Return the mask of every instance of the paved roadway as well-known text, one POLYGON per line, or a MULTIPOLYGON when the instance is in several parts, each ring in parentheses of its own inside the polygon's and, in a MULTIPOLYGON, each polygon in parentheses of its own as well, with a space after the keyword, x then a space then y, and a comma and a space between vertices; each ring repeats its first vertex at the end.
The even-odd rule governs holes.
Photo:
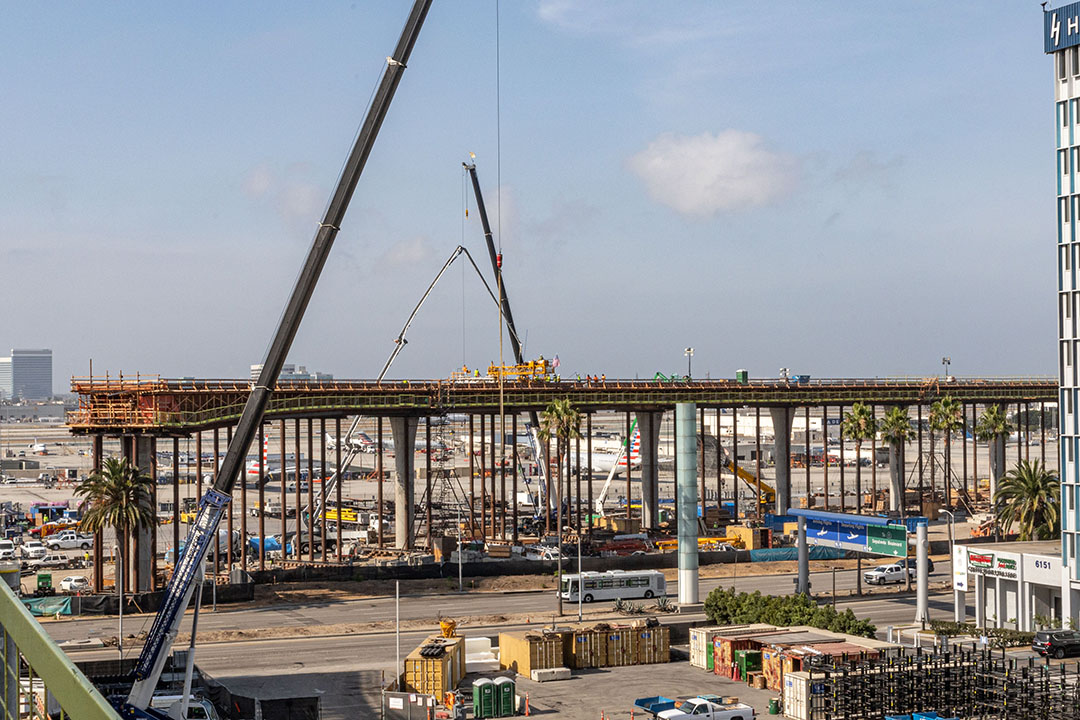
MULTIPOLYGON (((357 635, 244 641, 204 644, 197 650, 197 663, 201 670, 238 693, 268 698, 323 693, 323 719, 377 717, 380 684, 392 675, 395 666, 396 644, 392 631, 357 635)), ((837 602, 838 609, 850 608, 861 617, 871 618, 881 627, 909 622, 914 614, 915 597, 900 597, 837 602)), ((661 685, 686 676, 685 662, 650 669, 653 683, 661 685)), ((930 596, 931 617, 950 617, 952 612, 950 593, 940 593, 930 596)), ((432 631, 429 629, 402 632, 400 640, 402 658, 432 631)), ((468 627, 469 635, 496 634, 501 631, 527 628, 519 626, 468 627)), ((102 659, 115 657, 115 650, 73 653, 76 659, 102 659)), ((544 707, 547 699, 543 685, 532 688, 533 707, 544 707)), ((524 603, 523 595, 495 595, 490 602, 524 603)), ((402 602, 403 609, 408 605, 430 604, 434 598, 410 598, 402 602)), ((600 683, 618 697, 625 688, 620 683, 600 683)), ((328 606, 308 612, 333 615, 338 608, 328 606)), ((81 623, 49 623, 50 632, 81 623)), ((217 614, 217 618, 262 612, 256 610, 217 614)), ((778 576, 769 580, 780 584, 791 577, 778 576)), ((733 687, 723 692, 743 692, 745 686, 733 687)), ((339 603, 353 606, 353 613, 364 608, 354 603, 339 603)), ((531 597, 533 603, 542 599, 547 605, 547 598, 531 597)), ((574 717, 578 715, 553 714, 553 717, 574 717)), ((706 682, 704 676, 693 682, 706 682)))
MULTIPOLYGON (((331 624, 353 624, 395 620, 395 602, 392 596, 320 603, 285 604, 254 608, 234 605, 221 605, 217 612, 202 612, 199 631, 224 630, 246 630, 269 627, 309 627, 331 624)), ((477 593, 401 596, 400 616, 403 621, 449 617, 537 613, 537 621, 550 620, 555 600, 550 592, 529 591, 504 593, 477 593)), ((794 574, 784 574, 700 580, 701 599, 714 587, 734 585, 739 591, 778 595, 790 594, 794 589, 794 574)), ((117 618, 90 617, 46 623, 50 634, 57 641, 116 636, 117 618)), ((811 588, 820 596, 829 594, 832 587, 832 572, 811 572, 811 588)), ((134 615, 125 620, 125 635, 149 629, 152 619, 151 615, 134 615)), ((855 570, 839 570, 835 572, 837 590, 853 589, 856 583, 855 570)), ((937 562, 931 579, 935 581, 949 579, 950 562, 937 562)), ((910 597, 910 611, 906 617, 887 620, 871 617, 879 625, 910 621, 914 614, 914 597, 910 597)), ((182 633, 190 630, 190 611, 181 628, 182 633)), ((610 607, 611 603, 595 603, 594 607, 610 607)), ((866 607, 870 601, 863 600, 860 605, 866 607)), ((877 563, 864 563, 864 569, 877 563)))

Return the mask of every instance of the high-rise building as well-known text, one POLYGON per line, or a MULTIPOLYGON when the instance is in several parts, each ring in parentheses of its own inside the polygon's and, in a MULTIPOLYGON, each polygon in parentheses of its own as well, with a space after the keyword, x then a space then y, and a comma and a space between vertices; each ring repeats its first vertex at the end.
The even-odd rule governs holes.
POLYGON ((13 388, 12 365, 10 357, 0 357, 0 400, 5 401, 11 400, 13 396, 13 388))
POLYGON ((51 349, 12 349, 10 358, 12 397, 17 399, 36 400, 51 398, 53 394, 52 353, 51 349))
POLYGON ((1080 436, 1078 405, 1080 401, 1080 377, 1078 373, 1080 294, 1077 265, 1080 260, 1080 238, 1077 234, 1076 214, 1080 209, 1080 190, 1076 165, 1080 158, 1080 2, 1044 11, 1044 51, 1053 56, 1053 79, 1055 99, 1057 249, 1059 400, 1059 455, 1062 501, 1062 607, 1064 618, 1077 618, 1080 612, 1080 436))
MULTIPOLYGON (((317 372, 309 372, 305 366, 298 366, 294 364, 284 364, 279 375, 279 381, 333 381, 333 374, 317 372)), ((250 378, 252 382, 257 381, 263 367, 263 364, 255 364, 250 366, 250 378)))

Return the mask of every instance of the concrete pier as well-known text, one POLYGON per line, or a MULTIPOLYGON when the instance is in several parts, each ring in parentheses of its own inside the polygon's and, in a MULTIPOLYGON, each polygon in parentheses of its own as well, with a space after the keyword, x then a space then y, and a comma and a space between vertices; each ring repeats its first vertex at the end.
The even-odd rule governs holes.
POLYGON ((642 528, 655 529, 659 520, 659 465, 658 461, 659 439, 659 432, 663 418, 663 411, 636 412, 636 414, 641 443, 640 451, 641 461, 642 528))
POLYGON ((678 520, 678 598, 680 605, 693 605, 699 603, 698 570, 697 476, 697 462, 696 403, 677 403, 676 408, 676 441, 677 463, 676 490, 676 509, 678 520))
POLYGON ((776 496, 775 509, 776 514, 781 515, 786 514, 791 504, 791 464, 790 441, 795 409, 791 407, 774 407, 769 409, 774 428, 774 452, 776 496))
POLYGON ((414 501, 415 451, 418 417, 390 417, 390 423, 395 451, 394 456, 396 473, 395 492, 395 547, 399 549, 412 549, 414 545, 413 529, 414 525, 414 501))

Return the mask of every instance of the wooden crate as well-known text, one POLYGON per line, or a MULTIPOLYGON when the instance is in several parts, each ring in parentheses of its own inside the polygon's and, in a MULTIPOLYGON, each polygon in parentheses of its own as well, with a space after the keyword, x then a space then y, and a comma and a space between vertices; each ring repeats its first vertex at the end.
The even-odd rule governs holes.
POLYGON ((499 634, 500 668, 512 670, 521 675, 530 676, 532 670, 562 667, 564 662, 563 639, 560 634, 543 635, 532 632, 507 632, 499 634))

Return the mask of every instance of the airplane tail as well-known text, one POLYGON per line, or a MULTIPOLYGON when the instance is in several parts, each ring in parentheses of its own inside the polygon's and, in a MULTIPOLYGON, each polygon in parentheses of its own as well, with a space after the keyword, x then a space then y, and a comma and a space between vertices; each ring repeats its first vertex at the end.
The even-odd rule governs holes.
MULTIPOLYGON (((629 456, 629 462, 632 467, 640 464, 640 447, 641 443, 639 430, 635 428, 632 438, 629 456)), ((628 461, 625 453, 618 464, 622 467, 626 467, 628 461)))

